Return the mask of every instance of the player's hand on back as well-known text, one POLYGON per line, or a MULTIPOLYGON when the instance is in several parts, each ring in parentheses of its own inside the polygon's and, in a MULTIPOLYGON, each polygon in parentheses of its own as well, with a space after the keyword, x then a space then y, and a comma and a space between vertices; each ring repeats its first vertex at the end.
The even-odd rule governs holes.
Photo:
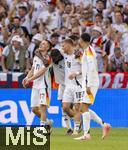
POLYGON ((76 73, 72 73, 69 75, 69 79, 72 80, 78 75, 76 73))
POLYGON ((45 67, 48 67, 51 63, 51 57, 48 56, 50 55, 44 55, 46 56, 42 56, 43 64, 44 62, 45 67))

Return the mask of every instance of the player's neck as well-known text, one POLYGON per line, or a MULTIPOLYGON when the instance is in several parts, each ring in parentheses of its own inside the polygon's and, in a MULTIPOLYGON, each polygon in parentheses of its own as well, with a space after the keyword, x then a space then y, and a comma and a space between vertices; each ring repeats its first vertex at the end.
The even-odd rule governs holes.
POLYGON ((39 53, 43 56, 47 54, 47 51, 42 51, 39 53))
POLYGON ((90 43, 86 43, 83 47, 84 51, 85 50, 90 46, 90 43))

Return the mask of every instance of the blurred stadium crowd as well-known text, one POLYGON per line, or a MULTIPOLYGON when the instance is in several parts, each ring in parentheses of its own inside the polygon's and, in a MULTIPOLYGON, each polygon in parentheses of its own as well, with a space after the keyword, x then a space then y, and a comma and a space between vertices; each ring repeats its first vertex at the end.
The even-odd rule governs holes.
POLYGON ((38 47, 40 43, 43 39, 49 39, 54 47, 52 48, 60 49, 61 43, 64 39, 68 37, 72 38, 75 42, 77 48, 78 44, 77 43, 81 34, 85 32, 90 33, 92 38, 91 41, 92 45, 95 49, 97 54, 98 66, 99 72, 103 73, 106 72, 126 72, 128 69, 128 0, 67 0, 0 0, 0 72, 4 72, 6 73, 10 71, 15 72, 22 72, 27 73, 31 67, 35 51, 38 47))

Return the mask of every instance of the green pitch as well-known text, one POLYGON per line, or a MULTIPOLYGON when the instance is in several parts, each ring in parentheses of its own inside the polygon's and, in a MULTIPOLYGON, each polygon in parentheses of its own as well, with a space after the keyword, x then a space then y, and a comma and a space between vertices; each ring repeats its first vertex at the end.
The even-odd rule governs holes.
POLYGON ((88 141, 75 141, 72 136, 67 136, 65 135, 66 131, 66 129, 54 129, 51 138, 51 146, 50 150, 128 150, 128 129, 124 129, 121 128, 117 129, 111 129, 110 135, 104 140, 101 140, 102 130, 100 129, 91 129, 91 134, 92 140, 88 141))

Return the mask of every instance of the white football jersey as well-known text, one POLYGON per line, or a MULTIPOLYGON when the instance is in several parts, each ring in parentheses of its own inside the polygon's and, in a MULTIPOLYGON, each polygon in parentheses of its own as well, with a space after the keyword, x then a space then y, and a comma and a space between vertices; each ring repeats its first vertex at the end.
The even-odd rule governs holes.
MULTIPOLYGON (((50 86, 51 80, 49 70, 48 68, 44 75, 41 76, 33 81, 33 87, 37 89, 48 88, 50 86)), ((33 60, 34 74, 36 74, 37 73, 39 69, 44 68, 46 67, 44 66, 43 62, 39 57, 35 56, 33 60)))
POLYGON ((78 81, 81 85, 82 77, 81 75, 80 75, 75 78, 76 79, 71 80, 69 79, 69 75, 72 73, 81 72, 81 62, 79 58, 76 59, 74 54, 70 55, 64 54, 65 68, 65 85, 77 85, 78 81))
POLYGON ((56 83, 64 85, 65 71, 65 67, 64 60, 61 60, 61 62, 60 60, 58 64, 54 64, 53 62, 53 69, 56 83))
POLYGON ((84 91, 86 87, 95 87, 99 86, 99 79, 98 72, 97 63, 95 50, 90 46, 84 51, 84 53, 82 59, 82 87, 84 91))

